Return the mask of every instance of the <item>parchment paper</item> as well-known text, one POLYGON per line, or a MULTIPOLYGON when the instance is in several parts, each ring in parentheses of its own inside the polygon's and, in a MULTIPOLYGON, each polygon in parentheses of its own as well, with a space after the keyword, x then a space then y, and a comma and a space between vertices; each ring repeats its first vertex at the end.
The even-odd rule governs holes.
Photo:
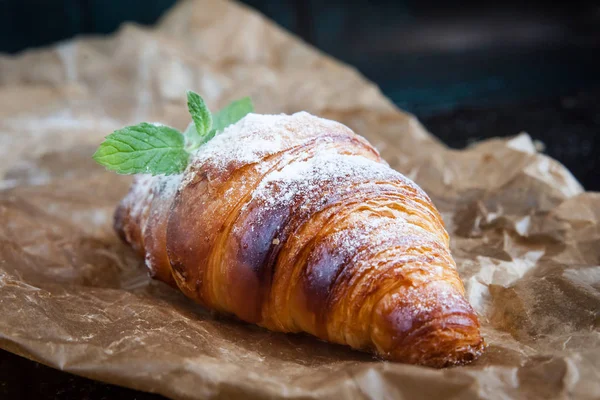
POLYGON ((600 398, 600 193, 586 193, 563 165, 537 152, 526 133, 507 140, 490 140, 461 151, 448 149, 431 136, 415 118, 396 109, 377 88, 352 69, 305 45, 252 10, 230 2, 188 1, 180 3, 153 29, 128 24, 109 38, 79 38, 53 47, 0 58, 0 347, 78 375, 182 399, 223 398, 429 399, 434 397, 502 399, 509 398, 600 398), (441 370, 375 361, 370 356, 300 335, 275 334, 256 327, 210 315, 164 284, 150 281, 140 260, 116 237, 111 227, 113 210, 128 188, 131 178, 107 173, 89 158, 103 137, 118 127, 142 121, 160 121, 183 129, 188 123, 184 94, 189 87, 203 94, 213 110, 247 94, 253 98, 259 112, 277 113, 303 110, 343 122, 373 142, 392 166, 414 179, 428 192, 442 213, 452 237, 452 249, 471 302, 480 316, 489 348, 481 359, 470 366, 441 370))

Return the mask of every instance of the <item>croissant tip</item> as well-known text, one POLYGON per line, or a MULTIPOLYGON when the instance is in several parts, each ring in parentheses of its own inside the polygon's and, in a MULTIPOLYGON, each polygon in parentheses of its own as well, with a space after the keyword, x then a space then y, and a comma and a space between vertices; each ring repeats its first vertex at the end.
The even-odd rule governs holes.
POLYGON ((457 356, 453 358, 449 358, 443 367, 449 367, 464 366, 476 361, 483 353, 487 345, 482 338, 481 341, 476 345, 468 345, 465 349, 459 350, 457 356))
POLYGON ((416 363, 425 366, 435 368, 447 368, 464 366, 476 361, 483 353, 487 345, 481 336, 476 344, 470 344, 456 349, 450 354, 437 357, 424 359, 416 363))

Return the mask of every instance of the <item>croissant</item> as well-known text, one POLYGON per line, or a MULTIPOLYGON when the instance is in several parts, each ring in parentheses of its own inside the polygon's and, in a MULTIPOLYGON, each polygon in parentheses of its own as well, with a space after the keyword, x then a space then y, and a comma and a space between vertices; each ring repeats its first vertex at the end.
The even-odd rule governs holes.
POLYGON ((219 134, 195 152, 186 170, 181 175, 161 176, 137 176, 129 192, 115 212, 115 229, 145 260, 151 276, 179 289, 187 296, 209 309, 279 332, 305 332, 324 340, 371 352, 384 359, 436 367, 462 364, 475 359, 482 353, 484 346, 477 317, 464 296, 464 288, 449 250, 449 240, 440 215, 426 194, 416 184, 388 166, 369 143, 344 125, 302 112, 291 115, 248 115, 219 134))

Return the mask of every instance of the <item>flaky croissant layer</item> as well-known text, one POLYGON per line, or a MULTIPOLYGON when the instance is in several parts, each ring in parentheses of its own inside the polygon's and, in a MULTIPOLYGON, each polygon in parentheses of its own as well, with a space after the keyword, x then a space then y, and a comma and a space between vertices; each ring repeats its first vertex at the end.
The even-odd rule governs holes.
POLYGON ((414 183, 389 167, 369 143, 343 125, 302 112, 292 115, 249 115, 198 149, 184 173, 176 176, 138 177, 115 213, 115 228, 122 238, 143 256, 153 277, 180 289, 184 294, 208 308, 281 332, 306 332, 325 340, 372 352, 385 359, 439 367, 468 362, 479 356, 484 346, 477 317, 464 297, 464 289, 449 250, 449 240, 439 214, 426 194, 414 183))

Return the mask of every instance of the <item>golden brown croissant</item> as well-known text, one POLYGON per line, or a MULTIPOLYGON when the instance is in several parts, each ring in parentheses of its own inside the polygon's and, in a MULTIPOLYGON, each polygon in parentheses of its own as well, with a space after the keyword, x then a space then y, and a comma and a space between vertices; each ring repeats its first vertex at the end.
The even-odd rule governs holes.
POLYGON ((325 340, 372 352, 386 359, 438 367, 464 363, 477 358, 484 346, 477 317, 464 297, 464 289, 449 251, 449 240, 439 214, 426 194, 411 181, 389 167, 369 143, 343 125, 302 112, 290 116, 250 114, 198 149, 184 173, 176 176, 137 177, 130 191, 115 213, 115 227, 121 237, 143 256, 153 276, 178 288, 187 296, 208 308, 280 332, 306 332, 325 340))

